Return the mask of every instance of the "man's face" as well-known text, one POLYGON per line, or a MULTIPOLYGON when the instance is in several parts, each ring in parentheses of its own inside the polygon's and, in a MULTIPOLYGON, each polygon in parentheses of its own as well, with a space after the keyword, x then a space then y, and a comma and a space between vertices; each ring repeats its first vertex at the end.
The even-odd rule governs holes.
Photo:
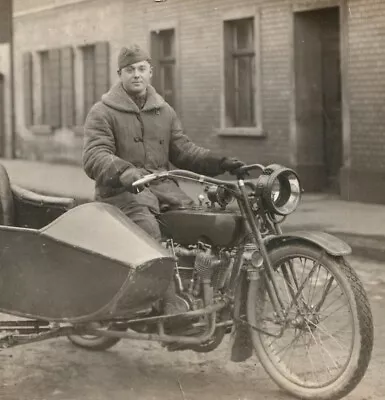
POLYGON ((119 73, 120 79, 126 91, 135 95, 139 95, 144 94, 150 82, 152 75, 152 67, 148 61, 141 61, 128 66, 122 69, 119 73))

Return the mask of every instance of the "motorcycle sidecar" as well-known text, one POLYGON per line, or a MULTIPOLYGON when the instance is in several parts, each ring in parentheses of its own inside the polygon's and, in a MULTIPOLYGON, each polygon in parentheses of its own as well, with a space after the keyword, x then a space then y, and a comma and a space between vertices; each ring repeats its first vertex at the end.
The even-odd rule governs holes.
MULTIPOLYGON (((148 307, 162 296, 172 279, 174 260, 167 251, 132 222, 118 209, 107 204, 94 202, 76 206, 72 200, 44 196, 13 186, 11 204, 13 222, 18 220, 18 225, 0 225, 0 312, 36 319, 52 321, 82 322, 128 316, 138 310, 148 307), (40 224, 32 210, 37 211, 45 224, 52 217, 53 221, 38 229, 40 224)), ((4 202, 4 186, 0 194, 3 212, 9 204, 4 202)))

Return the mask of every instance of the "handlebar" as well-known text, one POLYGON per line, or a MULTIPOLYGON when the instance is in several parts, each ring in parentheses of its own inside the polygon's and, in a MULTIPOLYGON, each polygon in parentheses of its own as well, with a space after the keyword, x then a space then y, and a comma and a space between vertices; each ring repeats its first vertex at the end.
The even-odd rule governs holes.
POLYGON ((133 188, 134 187, 143 186, 149 183, 154 180, 158 179, 162 177, 168 176, 168 172, 161 172, 163 173, 159 173, 155 174, 155 173, 147 175, 132 183, 133 188))
MULTIPOLYGON (((131 185, 134 187, 143 186, 155 180, 160 179, 166 177, 171 177, 194 181, 205 184, 205 183, 220 186, 225 186, 231 188, 235 188, 238 184, 231 181, 227 181, 218 179, 195 173, 190 171, 184 170, 171 170, 158 173, 149 174, 140 179, 136 181, 131 185)), ((260 164, 252 164, 250 165, 246 165, 237 169, 234 174, 237 178, 237 181, 243 179, 247 175, 248 171, 259 169, 263 172, 265 167, 260 164)))

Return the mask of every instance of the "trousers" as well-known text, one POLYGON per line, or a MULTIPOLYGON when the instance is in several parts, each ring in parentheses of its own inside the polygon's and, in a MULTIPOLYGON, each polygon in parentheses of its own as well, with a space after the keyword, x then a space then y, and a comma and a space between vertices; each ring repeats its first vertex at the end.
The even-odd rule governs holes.
POLYGON ((179 187, 175 182, 168 180, 152 186, 151 190, 145 189, 139 197, 126 192, 121 193, 114 196, 103 198, 96 198, 96 200, 108 203, 119 208, 123 213, 153 238, 158 241, 161 241, 161 232, 157 218, 162 207, 169 206, 173 208, 184 207, 191 207, 195 202, 185 193, 179 187))
POLYGON ((155 214, 146 206, 137 204, 133 205, 125 204, 117 204, 109 198, 102 201, 113 205, 118 207, 122 212, 136 224, 154 239, 160 242, 161 240, 161 233, 158 221, 155 214))

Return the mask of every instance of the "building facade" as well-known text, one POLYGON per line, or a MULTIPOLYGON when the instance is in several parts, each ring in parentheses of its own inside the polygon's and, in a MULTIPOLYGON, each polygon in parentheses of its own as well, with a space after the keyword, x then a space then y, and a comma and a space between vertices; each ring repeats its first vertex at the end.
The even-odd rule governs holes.
POLYGON ((344 199, 385 203, 385 75, 385 46, 382 39, 385 31, 385 2, 374 0, 171 0, 165 1, 143 0, 14 0, 14 50, 17 154, 22 158, 60 162, 81 163, 82 127, 87 111, 116 79, 116 59, 121 46, 135 42, 151 50, 155 67, 153 85, 176 109, 188 134, 196 143, 237 156, 251 163, 281 163, 295 168, 300 174, 306 191, 332 190, 340 193, 344 199))

